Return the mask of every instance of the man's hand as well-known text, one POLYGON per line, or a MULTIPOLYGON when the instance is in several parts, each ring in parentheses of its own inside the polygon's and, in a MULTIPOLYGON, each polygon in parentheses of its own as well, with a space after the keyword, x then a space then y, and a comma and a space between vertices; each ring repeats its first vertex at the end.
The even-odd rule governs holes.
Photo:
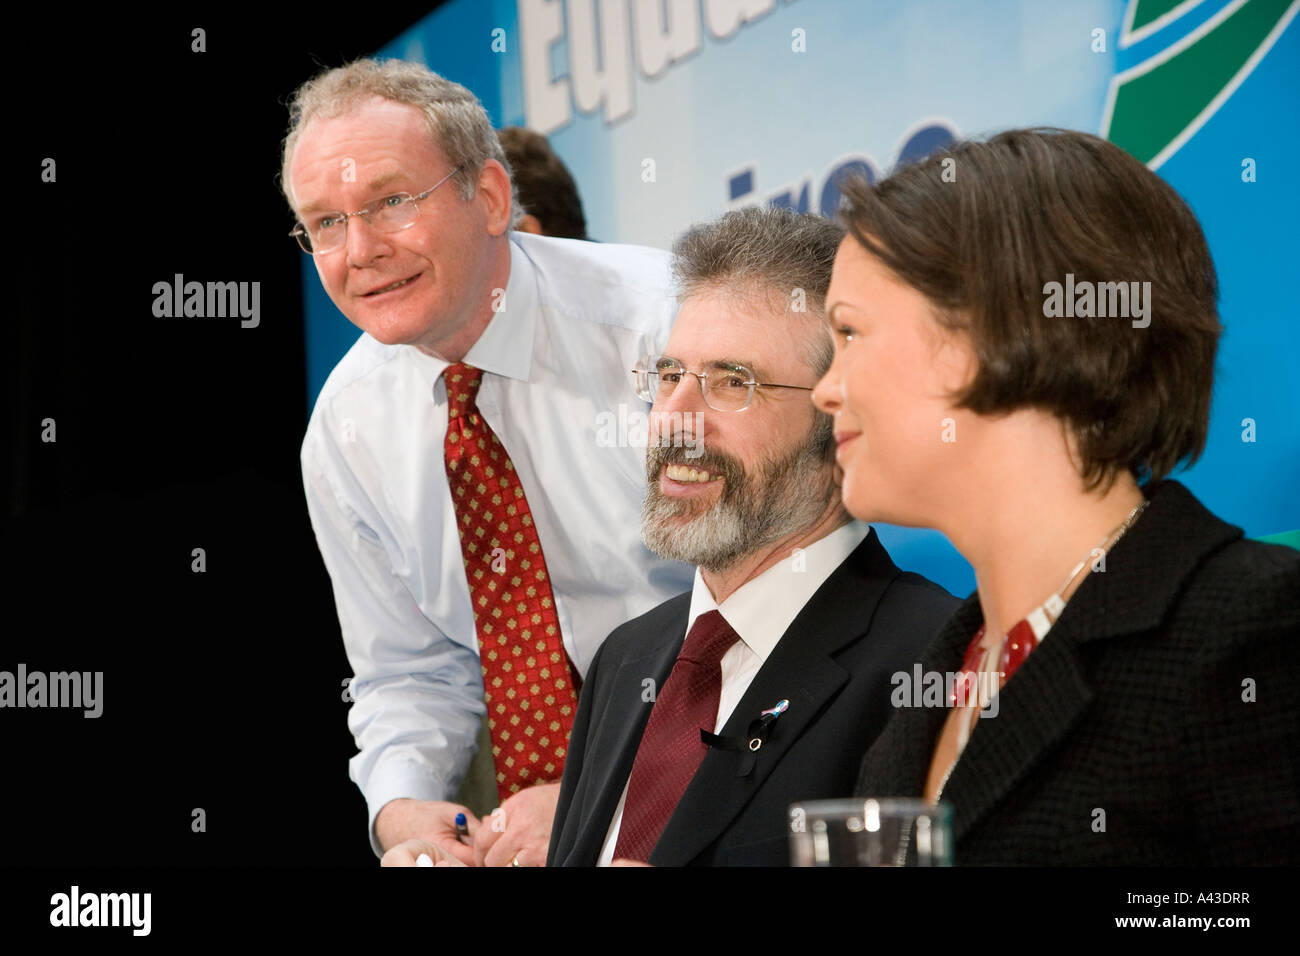
POLYGON ((419 860, 421 856, 427 857, 429 861, 423 865, 463 867, 467 865, 437 844, 419 839, 410 839, 387 850, 381 860, 381 867, 415 867, 420 865, 419 860))
MULTIPOLYGON (((465 807, 450 802, 417 800, 402 798, 388 802, 380 811, 375 820, 376 835, 385 852, 381 865, 413 865, 420 852, 429 852, 425 849, 418 849, 410 855, 410 863, 396 861, 407 859, 405 853, 390 854, 399 847, 414 841, 433 845, 444 854, 466 865, 475 865, 474 847, 459 840, 454 821, 458 813, 465 813, 471 842, 475 833, 482 826, 477 818, 465 807)), ((436 863, 440 856, 429 853, 436 863)))
POLYGON ((473 855, 475 865, 494 866, 510 866, 514 860, 519 866, 544 866, 559 794, 560 783, 535 785, 511 796, 478 827, 475 835, 473 855))

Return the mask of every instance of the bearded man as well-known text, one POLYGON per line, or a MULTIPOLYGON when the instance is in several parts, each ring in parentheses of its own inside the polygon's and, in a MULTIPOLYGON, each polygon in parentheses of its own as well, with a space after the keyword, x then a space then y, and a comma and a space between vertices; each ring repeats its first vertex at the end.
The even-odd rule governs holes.
POLYGON ((692 228, 675 244, 673 266, 681 304, 666 350, 632 372, 640 397, 653 402, 642 530, 646 545, 660 556, 697 565, 693 589, 616 628, 597 652, 581 692, 553 826, 547 865, 605 865, 618 858, 660 865, 782 865, 788 862, 786 810, 795 801, 851 794, 859 761, 891 714, 891 685, 912 666, 959 603, 939 585, 894 566, 871 527, 853 520, 841 503, 830 418, 813 408, 809 394, 834 357, 823 303, 841 230, 820 216, 752 207, 692 228))

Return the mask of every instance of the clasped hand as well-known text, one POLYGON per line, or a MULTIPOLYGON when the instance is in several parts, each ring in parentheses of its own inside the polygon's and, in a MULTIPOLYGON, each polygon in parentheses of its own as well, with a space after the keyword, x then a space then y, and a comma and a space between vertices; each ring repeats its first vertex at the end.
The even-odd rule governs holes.
POLYGON ((442 801, 394 800, 384 807, 376 821, 376 829, 382 844, 389 847, 381 860, 381 866, 415 866, 421 854, 427 855, 436 866, 545 866, 560 784, 538 784, 513 795, 481 821, 464 806, 442 801), (465 813, 468 836, 463 838, 458 835, 454 817, 465 813))

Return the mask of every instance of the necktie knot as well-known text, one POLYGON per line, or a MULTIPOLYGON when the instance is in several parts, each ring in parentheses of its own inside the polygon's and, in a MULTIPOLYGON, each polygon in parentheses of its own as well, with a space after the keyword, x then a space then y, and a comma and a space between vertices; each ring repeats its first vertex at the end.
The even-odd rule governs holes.
POLYGON ((448 420, 467 417, 472 410, 476 410, 476 398, 482 379, 482 374, 479 369, 462 362, 449 365, 443 372, 448 401, 448 420))
POLYGON ((678 660, 686 660, 699 665, 717 666, 728 649, 740 638, 718 610, 712 610, 697 618, 688 635, 678 656, 678 660))

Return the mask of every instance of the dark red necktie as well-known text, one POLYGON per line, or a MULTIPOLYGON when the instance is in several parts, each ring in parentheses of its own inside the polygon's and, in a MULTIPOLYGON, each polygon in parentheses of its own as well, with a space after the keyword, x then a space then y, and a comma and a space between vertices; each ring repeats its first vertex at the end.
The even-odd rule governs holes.
POLYGON ((445 369, 449 422, 444 444, 444 455, 472 602, 480 652, 499 797, 502 802, 526 786, 560 779, 576 707, 575 676, 564 648, 547 568, 524 491, 505 448, 478 411, 475 400, 482 380, 480 370, 459 362, 445 369))
POLYGON ((721 688, 720 661, 728 649, 740 638, 716 609, 700 616, 690 630, 671 672, 657 696, 635 758, 614 857, 647 860, 675 808, 708 750, 700 736, 700 729, 712 732, 717 720, 721 688))

